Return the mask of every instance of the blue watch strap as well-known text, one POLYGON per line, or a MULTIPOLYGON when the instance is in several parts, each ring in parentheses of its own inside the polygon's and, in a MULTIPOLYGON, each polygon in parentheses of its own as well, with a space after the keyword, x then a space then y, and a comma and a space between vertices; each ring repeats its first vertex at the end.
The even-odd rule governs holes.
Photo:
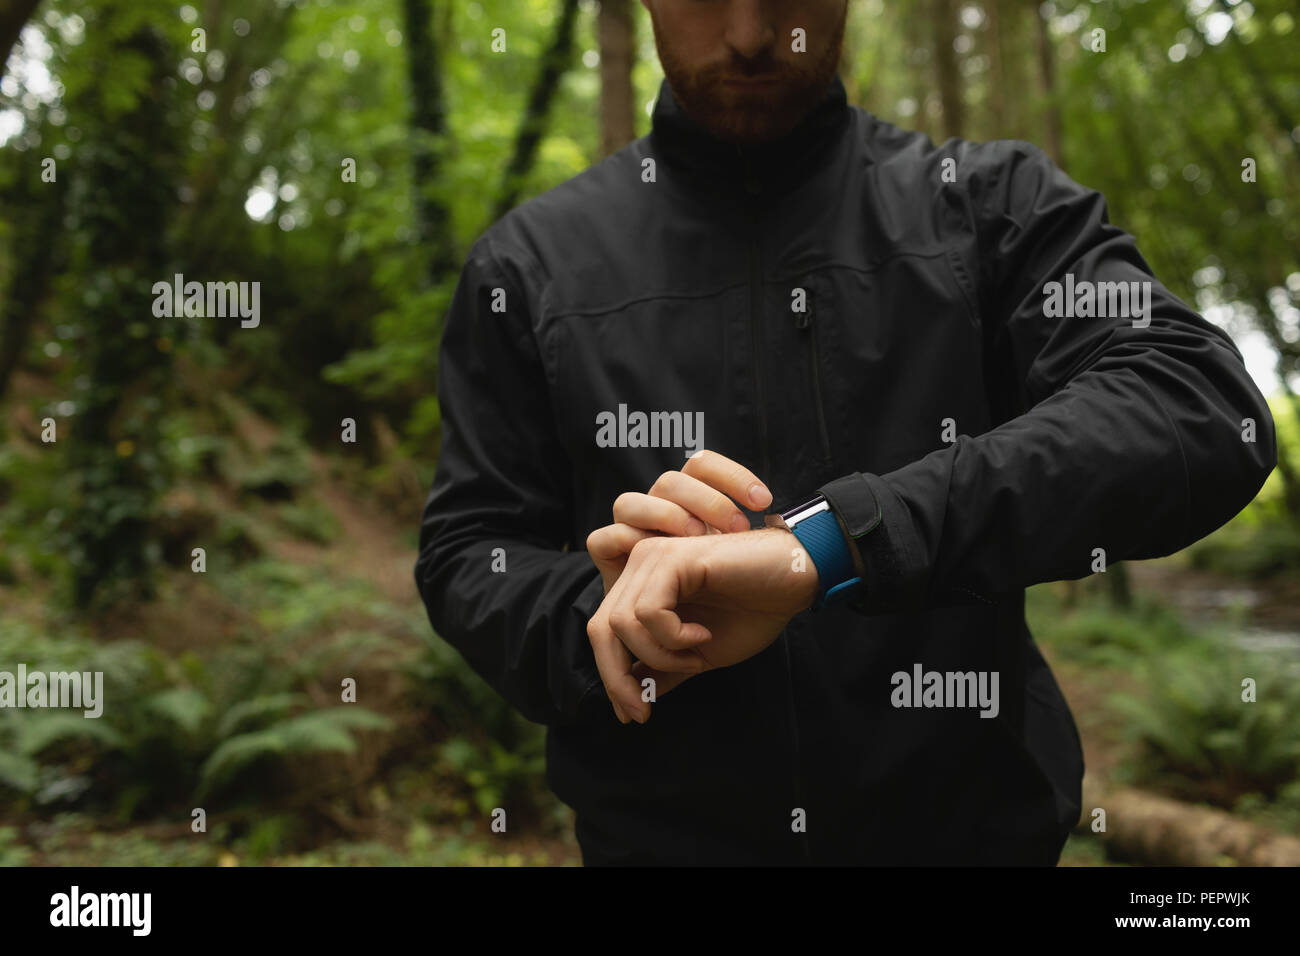
POLYGON ((861 578, 856 576, 851 551, 833 511, 825 510, 810 516, 794 525, 792 532, 804 547, 818 572, 821 589, 815 607, 820 608, 850 597, 853 585, 861 583, 861 578))

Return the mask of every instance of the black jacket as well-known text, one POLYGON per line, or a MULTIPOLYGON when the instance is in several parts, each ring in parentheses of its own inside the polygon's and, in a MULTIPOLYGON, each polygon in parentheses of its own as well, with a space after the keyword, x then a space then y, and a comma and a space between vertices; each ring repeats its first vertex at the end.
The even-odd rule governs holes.
POLYGON ((746 151, 708 138, 662 87, 650 135, 503 217, 473 245, 448 315, 441 351, 442 452, 423 520, 416 579, 434 629, 527 718, 548 725, 548 781, 577 814, 577 832, 587 863, 1053 863, 1081 808, 1082 751, 1070 712, 1023 621, 1026 585, 1089 575, 1102 548, 1106 562, 1168 555, 1212 531, 1249 503, 1276 462, 1273 420, 1231 340, 1154 281, 1131 236, 1108 223, 1102 196, 1071 181, 1037 149, 1020 141, 933 143, 848 106, 838 78, 798 130, 778 143, 746 151), (851 606, 800 613, 771 647, 742 664, 692 678, 654 704, 647 724, 618 724, 598 678, 585 626, 602 599, 602 581, 584 550, 587 533, 610 522, 613 499, 683 465, 682 447, 614 447, 597 443, 600 419, 635 412, 703 412, 703 445, 745 463, 770 486, 781 511, 825 488, 869 567, 867 592, 851 606), (1058 282, 1152 282, 1149 320, 1048 316, 1044 289, 1058 282), (996 718, 971 707, 901 707, 893 674, 998 672, 1000 705, 996 718), (1255 443, 1242 441, 1245 418, 1256 421, 1255 443))

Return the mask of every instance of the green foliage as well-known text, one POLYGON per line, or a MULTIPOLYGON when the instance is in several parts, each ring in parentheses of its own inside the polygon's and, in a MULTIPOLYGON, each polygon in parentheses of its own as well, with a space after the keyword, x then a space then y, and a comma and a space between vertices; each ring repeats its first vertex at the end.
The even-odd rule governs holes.
POLYGON ((225 477, 230 484, 244 492, 267 499, 280 500, 292 498, 313 479, 309 449, 302 440, 282 431, 268 449, 258 452, 244 448, 233 442, 225 445, 222 469, 225 477))
POLYGON ((1122 733, 1132 749, 1118 775, 1187 798, 1229 807, 1246 794, 1259 793, 1271 799, 1300 777, 1300 685, 1280 674, 1280 660, 1239 650, 1223 630, 1191 627, 1169 608, 1150 598, 1140 600, 1130 615, 1088 601, 1069 613, 1059 613, 1045 587, 1029 591, 1028 608, 1033 634, 1062 657, 1091 666, 1100 681, 1111 681, 1102 675, 1121 675, 1126 689, 1108 694, 1108 710, 1123 721, 1122 733), (1242 680, 1248 676, 1256 681, 1256 702, 1242 701, 1242 680))
POLYGON ((306 695, 292 688, 329 661, 317 657, 305 669, 273 667, 276 647, 227 647, 206 658, 169 658, 157 650, 132 642, 102 645, 66 634, 54 641, 14 622, 0 622, 0 662, 20 661, 37 670, 104 671, 103 716, 92 720, 73 710, 0 710, 0 786, 27 796, 34 803, 113 803, 126 818, 193 796, 201 797, 252 785, 251 768, 288 767, 298 757, 356 752, 358 734, 391 730, 392 720, 358 704, 311 710, 306 695))
POLYGON ((1059 866, 1101 866, 1107 863, 1105 844, 1096 835, 1089 832, 1073 832, 1067 839, 1061 855, 1059 866))
POLYGON ((1300 781, 1293 781, 1281 787, 1272 798, 1260 793, 1249 793, 1242 797, 1233 808, 1233 812, 1254 820, 1262 824, 1284 832, 1300 835, 1300 781))
MULTIPOLYGON (((25 866, 29 865, 32 854, 30 850, 17 841, 15 827, 0 827, 0 868, 9 867, 25 866)), ((0 755, 0 762, 3 762, 3 755, 0 755)))
MULTIPOLYGON (((1294 572, 1300 567, 1300 515, 1290 514, 1285 497, 1285 488, 1280 468, 1273 472, 1255 499, 1237 516, 1215 532, 1188 548, 1187 553, 1192 568, 1218 572, 1235 577, 1263 581, 1294 572)), ((1289 401, 1279 400, 1270 403, 1277 436, 1279 456, 1286 456, 1294 469, 1300 472, 1300 424, 1289 401)))
POLYGON ((1244 521, 1234 521, 1192 546, 1188 551, 1191 566, 1197 569, 1217 571, 1238 578, 1263 580, 1295 572, 1300 566, 1300 525, 1285 520, 1252 525, 1244 521))
POLYGON ((1112 705, 1129 720, 1127 732, 1140 751, 1130 769, 1136 781, 1156 783, 1194 798, 1199 797, 1229 808, 1242 795, 1255 792, 1274 798, 1282 787, 1300 778, 1300 686, 1279 676, 1271 662, 1207 644, 1145 660, 1139 664, 1147 695, 1116 694, 1112 705), (1257 682, 1257 701, 1243 702, 1242 679, 1249 676, 1257 682))
MULTIPOLYGON (((393 724, 388 718, 357 706, 344 705, 330 710, 313 711, 276 721, 264 729, 246 732, 226 738, 211 753, 200 769, 199 795, 204 796, 265 758, 285 759, 289 757, 323 753, 354 753, 357 747, 354 733, 365 730, 390 730, 393 724)), ((256 707, 259 700, 250 702, 256 707)))
POLYGON ((40 768, 36 761, 25 755, 11 751, 0 751, 0 785, 22 793, 28 793, 35 790, 38 783, 40 768))
MULTIPOLYGON (((37 303, 0 424, 0 664, 105 671, 107 708, 101 721, 48 712, 0 713, 0 796, 7 810, 44 817, 71 806, 131 819, 177 816, 203 785, 232 805, 262 803, 251 827, 234 835, 240 857, 269 859, 299 843, 303 816, 277 803, 301 779, 413 730, 406 754, 435 818, 507 803, 551 812, 541 772, 544 732, 516 715, 428 626, 415 600, 399 607, 326 569, 270 561, 286 532, 323 546, 340 543, 343 528, 315 494, 314 447, 381 473, 414 457, 428 475, 439 429, 436 345, 456 275, 430 275, 435 248, 462 254, 487 223, 558 4, 549 0, 432 4, 448 112, 444 138, 414 134, 403 7, 378 0, 173 5, 157 0, 43 0, 31 24, 46 40, 55 92, 44 102, 0 91, 0 113, 22 116, 23 129, 0 149, 0 308, 34 262, 59 263, 37 303), (166 605, 195 545, 207 548, 209 573, 199 594, 232 614, 161 642, 90 638, 67 603, 151 611, 166 605), (150 285, 179 271, 189 279, 262 282, 262 324, 255 332, 230 319, 152 316, 150 285), (438 157, 438 175, 421 190, 450 213, 445 235, 418 235, 412 158, 426 147, 438 157), (393 458, 363 426, 358 447, 339 449, 341 418, 388 422, 404 443, 393 458), (388 693, 372 710, 330 706, 343 675, 388 693), (57 211, 37 173, 41 156, 57 156, 68 205, 57 211), (59 421, 59 443, 39 445, 27 424, 49 416, 59 421), (489 53, 489 27, 509 26, 509 52, 489 53), (61 225, 51 248, 36 248, 42 221, 61 225), (190 50, 192 27, 207 29, 207 53, 190 50), (343 160, 355 160, 357 183, 340 177, 343 160), (405 714, 387 735, 380 712, 405 714)), ((1295 12, 1288 0, 1193 5, 1072 0, 1018 6, 974 1, 961 6, 958 52, 971 139, 1016 136, 1047 146, 1054 114, 1068 173, 1107 194, 1113 221, 1134 233, 1164 282, 1203 310, 1221 306, 1234 333, 1271 322, 1291 351, 1280 365, 1297 370, 1292 311, 1300 300, 1295 12), (1038 12, 1049 13, 1057 90, 1041 85, 1038 12), (1096 27, 1112 35, 1105 55, 1086 48, 1096 27), (1242 156, 1258 160, 1258 182, 1241 182, 1242 156), (1234 30, 1218 37, 1211 18, 1227 11, 1234 30)), ((1066 658, 1144 688, 1122 704, 1143 773, 1226 803, 1240 795, 1241 812, 1286 814, 1294 804, 1290 691, 1262 680, 1259 705, 1234 702, 1225 675, 1261 666, 1229 655, 1224 639, 1195 636, 1168 610, 1144 602, 1129 616, 1089 604, 1068 615, 1039 606, 1034 632, 1066 658)), ((932 75, 937 49, 917 0, 853 4, 845 71, 851 97, 889 120, 943 137, 932 75)), ((523 193, 534 196, 597 159, 599 70, 594 3, 583 5, 572 64, 523 193)), ((1193 566, 1273 579, 1300 566, 1300 532, 1276 474, 1244 514, 1191 550, 1193 566)), ((124 834, 88 834, 85 818, 57 818, 49 844, 62 860, 213 864, 215 850, 124 834)), ((299 858, 304 862, 518 862, 415 822, 400 849, 370 840, 299 858)), ((634 100, 641 133, 661 76, 646 13, 638 3, 634 100)), ((1273 407, 1283 449, 1300 468, 1300 424, 1282 402, 1273 407)), ((29 858, 12 830, 0 829, 0 864, 29 858)))
POLYGON ((225 833, 222 827, 210 828, 206 839, 196 839, 192 833, 180 838, 162 839, 148 832, 105 829, 101 822, 82 814, 64 812, 57 814, 40 826, 41 837, 37 848, 28 848, 18 841, 16 828, 0 828, 0 865, 31 865, 54 862, 67 866, 141 866, 160 867, 216 865, 225 833))
POLYGON ((1134 605, 1128 612, 1119 611, 1109 604, 1091 598, 1069 613, 1064 614, 1047 586, 1028 590, 1027 596, 1027 617, 1036 640, 1051 646, 1064 657, 1096 666, 1126 669, 1133 660, 1158 657, 1181 648, 1191 636, 1186 623, 1171 607, 1140 594, 1135 596, 1134 605))
POLYGON ((62 458, 55 449, 27 450, 0 444, 0 552, 11 576, 18 576, 30 572, 52 580, 65 580, 68 565, 66 552, 60 549, 58 540, 51 534, 62 520, 64 511, 59 503, 67 489, 66 472, 62 467, 62 458))
POLYGON ((341 525, 331 511, 314 498, 284 505, 276 513, 279 520, 289 531, 297 537, 320 544, 326 545, 338 539, 342 531, 341 525))
POLYGON ((544 778, 545 768, 544 733, 529 734, 523 748, 506 748, 494 740, 488 739, 479 744, 463 736, 455 737, 443 744, 439 755, 450 777, 463 779, 472 792, 474 803, 480 815, 489 816, 496 807, 516 807, 532 802, 539 781, 544 778))

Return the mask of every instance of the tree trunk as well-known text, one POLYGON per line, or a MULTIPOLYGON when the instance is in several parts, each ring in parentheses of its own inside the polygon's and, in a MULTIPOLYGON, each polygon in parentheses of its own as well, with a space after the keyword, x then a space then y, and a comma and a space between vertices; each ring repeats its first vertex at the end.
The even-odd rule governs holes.
POLYGON ((631 0, 602 0, 600 7, 599 28, 600 37, 602 154, 607 156, 636 139, 634 97, 632 81, 632 71, 635 60, 635 36, 631 0))
POLYGON ((430 250, 427 278, 434 285, 457 268, 450 229, 450 210, 433 193, 439 178, 444 141, 447 133, 446 108, 440 52, 432 33, 430 0, 403 0, 408 74, 411 98, 410 124, 413 140, 412 176, 415 199, 416 241, 430 250))
POLYGON ((1056 90, 1055 67, 1055 55, 1047 17, 1040 11, 1035 12, 1037 47, 1040 85, 1045 101, 1045 117, 1047 152, 1058 166, 1064 167, 1065 159, 1063 147, 1062 120, 1056 90))
POLYGON ((988 23, 985 33, 984 45, 990 59, 988 81, 990 137, 1036 141, 1043 138, 1041 129, 1035 126, 1032 105, 1039 82, 1036 50, 1032 24, 1029 18, 1038 18, 1037 5, 1028 5, 1022 0, 985 0, 984 8, 988 23))
MULTIPOLYGON (((921 4, 930 0, 918 0, 913 4, 900 9, 899 15, 901 19, 900 32, 902 38, 905 65, 903 89, 911 93, 917 104, 916 114, 907 119, 909 127, 933 139, 938 139, 938 134, 932 123, 932 118, 928 108, 934 85, 932 43, 933 31, 928 29, 923 16, 919 15, 926 9, 921 4)), ((885 71, 878 71, 877 77, 883 80, 885 71)))
POLYGON ((1133 604, 1131 585, 1127 567, 1123 562, 1117 562, 1108 566, 1106 574, 1107 589, 1112 606, 1119 610, 1130 610, 1133 604))
POLYGON ((19 183, 6 195, 0 192, 0 198, 8 211, 15 213, 12 246, 14 253, 13 274, 8 291, 0 290, 0 401, 4 397, 11 377, 20 362, 32 327, 35 323, 41 306, 62 263, 62 236, 66 194, 66 171, 51 183, 40 182, 39 155, 32 150, 20 155, 30 161, 20 163, 19 183))
MULTIPOLYGON (((104 102, 105 84, 94 85, 69 106, 71 117, 84 132, 72 205, 79 220, 85 287, 97 293, 79 311, 86 334, 78 344, 76 359, 88 385, 80 398, 67 453, 68 466, 77 481, 75 502, 63 527, 70 537, 74 601, 84 609, 104 598, 148 599, 153 593, 153 569, 161 551, 155 512, 157 495, 166 482, 167 456, 160 453, 160 419, 175 381, 170 354, 183 320, 152 316, 144 292, 169 275, 166 234, 182 164, 175 125, 177 93, 163 81, 175 73, 177 59, 162 31, 147 26, 105 47, 91 69, 105 70, 127 52, 147 62, 148 71, 136 101, 127 112, 111 115, 104 102)), ((102 36, 113 37, 111 21, 100 24, 102 36)))
POLYGON ((957 33, 957 3, 953 0, 932 0, 933 52, 943 111, 943 127, 946 137, 962 137, 965 123, 965 112, 962 94, 962 81, 954 45, 957 33))
POLYGON ((563 0, 563 6, 552 42, 544 56, 537 79, 533 86, 525 112, 517 131, 513 153, 504 175, 499 197, 494 207, 493 222, 506 214, 517 202, 525 178, 532 167, 545 129, 551 105, 563 74, 567 68, 573 43, 574 28, 580 0, 563 0))
POLYGON ((1006 80, 1007 71, 1004 65, 1008 52, 1005 31, 1004 12, 1001 8, 1003 0, 986 0, 983 6, 988 21, 987 36, 989 61, 990 65, 988 76, 989 91, 988 108, 992 137, 1005 139, 1008 135, 1008 92, 1006 80))

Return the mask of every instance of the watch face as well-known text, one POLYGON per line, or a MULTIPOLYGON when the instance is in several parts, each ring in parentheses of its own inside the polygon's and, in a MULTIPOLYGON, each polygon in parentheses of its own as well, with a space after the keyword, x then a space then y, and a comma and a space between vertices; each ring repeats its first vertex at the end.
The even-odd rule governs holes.
POLYGON ((829 502, 824 496, 818 495, 817 497, 783 513, 781 517, 784 521, 787 529, 792 528, 802 521, 820 512, 830 510, 829 502))

